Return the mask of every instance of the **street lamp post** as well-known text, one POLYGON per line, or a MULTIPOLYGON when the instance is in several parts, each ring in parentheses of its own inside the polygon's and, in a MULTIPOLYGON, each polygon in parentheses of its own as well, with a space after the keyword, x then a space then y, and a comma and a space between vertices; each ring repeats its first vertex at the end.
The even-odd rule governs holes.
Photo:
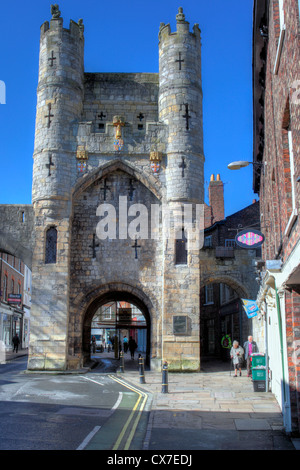
POLYGON ((257 162, 239 161, 235 161, 228 164, 228 169, 233 170, 238 170, 242 168, 246 167, 250 164, 259 166, 260 167, 264 166, 262 162, 257 162))

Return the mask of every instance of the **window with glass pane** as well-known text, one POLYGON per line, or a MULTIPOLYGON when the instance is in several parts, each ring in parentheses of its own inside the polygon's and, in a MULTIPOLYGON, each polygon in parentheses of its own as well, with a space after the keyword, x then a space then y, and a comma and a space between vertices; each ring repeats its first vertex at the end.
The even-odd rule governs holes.
POLYGON ((207 247, 212 247, 212 236, 210 235, 211 236, 206 236, 204 240, 204 246, 207 247))
POLYGON ((214 303, 213 286, 213 284, 209 284, 205 286, 205 304, 210 304, 214 303))
POLYGON ((6 274, 4 277, 3 292, 3 300, 7 300, 7 291, 8 281, 8 277, 6 274))
POLYGON ((51 227, 47 230, 46 234, 46 238, 45 259, 45 264, 56 263, 57 249, 57 231, 55 227, 51 227))
POLYGON ((225 242, 225 247, 234 247, 236 246, 235 239, 226 239, 225 242))

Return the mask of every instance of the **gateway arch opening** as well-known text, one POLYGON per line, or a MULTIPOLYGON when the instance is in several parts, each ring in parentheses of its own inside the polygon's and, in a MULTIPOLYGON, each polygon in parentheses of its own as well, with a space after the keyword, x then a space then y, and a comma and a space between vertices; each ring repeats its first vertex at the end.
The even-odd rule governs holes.
POLYGON ((130 338, 137 344, 136 352, 146 355, 147 349, 147 322, 142 312, 134 305, 125 301, 113 301, 105 304, 99 307, 92 320, 91 327, 91 353, 114 353, 114 358, 119 358, 122 350, 126 355, 129 351, 129 342, 130 338))
POLYGON ((95 301, 86 313, 83 331, 83 344, 85 360, 94 359, 108 359, 115 360, 120 359, 120 353, 123 352, 125 361, 132 360, 131 347, 135 342, 136 346, 134 351, 133 358, 136 362, 140 354, 143 356, 146 365, 150 366, 150 333, 151 329, 150 324, 150 316, 147 307, 138 299, 133 296, 120 293, 114 295, 106 296, 95 301))
POLYGON ((216 278, 212 282, 208 282, 203 285, 200 292, 201 311, 200 324, 200 354, 203 362, 207 362, 218 359, 225 361, 230 361, 230 351, 233 341, 237 340, 241 346, 242 346, 252 332, 252 323, 245 313, 243 308, 241 299, 247 297, 245 293, 237 284, 216 278))

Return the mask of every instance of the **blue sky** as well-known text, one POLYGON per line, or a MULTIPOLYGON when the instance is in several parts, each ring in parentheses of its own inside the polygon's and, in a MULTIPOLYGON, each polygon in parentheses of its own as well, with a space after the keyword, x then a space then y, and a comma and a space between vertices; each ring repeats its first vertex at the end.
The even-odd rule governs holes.
MULTIPOLYGON (((227 164, 235 160, 252 160, 252 18, 253 0, 126 0, 113 0, 109 2, 101 0, 57 0, 64 20, 64 27, 69 28, 70 19, 76 21, 83 17, 85 28, 85 72, 158 72, 158 30, 161 22, 170 23, 172 31, 176 31, 176 15, 181 5, 192 29, 193 23, 198 23, 202 33, 202 59, 205 169, 206 196, 210 175, 220 173, 225 192, 225 216, 229 215, 252 203, 253 198, 257 198, 252 189, 252 165, 239 171, 227 170, 227 164)), ((43 22, 51 19, 50 6, 55 1, 41 0, 24 1, 12 0, 1 4, 0 52, 0 80, 6 84, 6 104, 0 104, 0 153, 2 174, 0 189, 0 204, 31 204, 32 172, 37 83, 40 27, 43 22)))

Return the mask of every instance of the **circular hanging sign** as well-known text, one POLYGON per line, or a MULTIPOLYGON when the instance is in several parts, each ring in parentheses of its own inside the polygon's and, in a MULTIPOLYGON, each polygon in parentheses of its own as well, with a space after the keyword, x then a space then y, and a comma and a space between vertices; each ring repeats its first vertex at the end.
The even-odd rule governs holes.
POLYGON ((264 235, 260 231, 252 229, 245 229, 237 234, 235 240, 237 245, 243 248, 252 249, 260 247, 263 243, 265 239, 264 235))

